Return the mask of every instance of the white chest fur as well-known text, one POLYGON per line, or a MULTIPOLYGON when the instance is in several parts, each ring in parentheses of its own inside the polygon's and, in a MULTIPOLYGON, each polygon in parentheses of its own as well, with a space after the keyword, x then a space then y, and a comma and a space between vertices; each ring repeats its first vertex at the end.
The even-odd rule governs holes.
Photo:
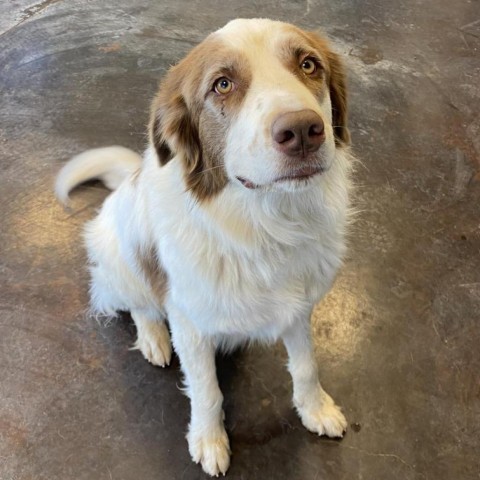
POLYGON ((164 267, 169 277, 169 293, 166 306, 175 306, 204 334, 245 338, 275 339, 293 322, 308 315, 312 307, 327 291, 341 262, 344 249, 344 233, 348 208, 348 172, 350 168, 348 156, 340 152, 331 169, 317 180, 317 184, 302 192, 276 192, 258 193, 244 190, 236 186, 228 186, 219 197, 199 205, 182 189, 181 172, 175 170, 175 161, 160 169, 149 169, 148 162, 143 176, 149 199, 150 224, 154 225, 153 234, 164 267))

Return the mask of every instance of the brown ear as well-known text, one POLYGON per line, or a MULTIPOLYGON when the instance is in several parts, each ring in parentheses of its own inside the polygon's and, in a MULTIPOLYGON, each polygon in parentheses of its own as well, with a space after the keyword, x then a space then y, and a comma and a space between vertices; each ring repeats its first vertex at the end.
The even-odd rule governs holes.
POLYGON ((200 50, 201 46, 195 49, 179 64, 171 69, 162 83, 159 92, 152 105, 150 127, 149 131, 151 144, 155 147, 160 164, 164 165, 177 155, 183 164, 186 188, 191 191, 199 200, 204 200, 218 193, 227 184, 227 177, 220 165, 223 159, 218 159, 202 145, 199 129, 202 106, 202 100, 195 97, 199 89, 199 82, 203 77, 203 72, 204 65, 197 59, 208 59, 208 55, 196 55, 200 50))
POLYGON ((160 89, 152 105, 149 133, 150 139, 156 150, 161 165, 165 165, 169 161, 177 154, 181 154, 186 164, 188 172, 192 172, 201 161, 201 152, 198 129, 181 91, 182 70, 181 65, 171 68, 161 85, 160 89))
POLYGON ((350 134, 347 125, 347 97, 346 82, 343 65, 338 55, 331 51, 328 51, 328 60, 330 69, 329 82, 330 97, 332 105, 332 123, 336 144, 350 144, 350 134))

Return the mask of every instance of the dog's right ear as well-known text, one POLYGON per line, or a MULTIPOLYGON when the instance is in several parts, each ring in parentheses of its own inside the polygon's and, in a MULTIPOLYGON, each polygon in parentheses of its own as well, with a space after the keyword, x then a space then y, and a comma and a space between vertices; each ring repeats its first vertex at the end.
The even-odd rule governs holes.
POLYGON ((181 62, 180 64, 170 69, 160 86, 160 90, 153 102, 152 106, 149 131, 150 141, 154 146, 158 156, 160 164, 164 165, 178 153, 182 154, 189 170, 193 170, 201 158, 201 153, 198 129, 182 93, 182 81, 184 77, 183 66, 181 62))
POLYGON ((162 132, 162 119, 166 110, 166 105, 164 105, 162 109, 160 95, 158 95, 153 103, 150 118, 149 134, 150 142, 155 148, 159 161, 162 166, 166 164, 173 156, 172 151, 162 132))
POLYGON ((198 200, 206 200, 217 193, 226 185, 227 177, 220 164, 215 163, 215 159, 207 155, 202 147, 200 139, 200 121, 204 98, 201 92, 207 87, 202 84, 211 57, 212 45, 205 41, 196 47, 178 64, 170 69, 161 84, 159 92, 153 102, 149 130, 150 145, 154 146, 161 166, 163 166, 175 157, 182 164, 185 184, 187 190, 192 192, 198 200))

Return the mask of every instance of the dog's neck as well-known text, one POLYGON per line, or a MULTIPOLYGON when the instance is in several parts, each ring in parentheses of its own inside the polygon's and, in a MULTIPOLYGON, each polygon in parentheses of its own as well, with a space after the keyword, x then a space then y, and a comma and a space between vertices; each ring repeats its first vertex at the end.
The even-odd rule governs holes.
MULTIPOLYGON (((188 215, 193 227, 207 231, 209 235, 221 237, 223 245, 225 241, 235 247, 257 250, 264 245, 279 245, 297 247, 312 241, 317 241, 320 236, 343 236, 348 214, 348 188, 351 165, 351 158, 347 150, 337 149, 336 159, 328 171, 314 179, 310 187, 296 191, 272 191, 252 190, 231 182, 218 194, 204 201, 198 201, 192 193, 187 191, 183 182, 182 162, 173 159, 162 168, 173 170, 169 176, 172 181, 165 188, 182 188, 184 195, 179 196, 185 200, 184 208, 178 207, 178 215, 188 215)), ((146 155, 144 167, 148 176, 159 168, 153 151, 149 150, 146 155)))

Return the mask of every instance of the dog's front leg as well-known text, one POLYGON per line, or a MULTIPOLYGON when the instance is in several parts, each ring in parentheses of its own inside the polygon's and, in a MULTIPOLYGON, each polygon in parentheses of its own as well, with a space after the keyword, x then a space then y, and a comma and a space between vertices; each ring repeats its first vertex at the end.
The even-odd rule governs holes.
POLYGON ((334 401, 323 389, 319 381, 317 368, 311 338, 311 330, 309 321, 304 321, 296 324, 285 332, 282 338, 286 347, 289 357, 288 367, 293 380, 294 404, 304 425, 307 429, 320 435, 326 435, 330 437, 341 437, 347 426, 346 420, 339 407, 335 405, 334 401))
POLYGON ((215 359, 215 346, 211 339, 200 334, 192 323, 187 320, 181 313, 168 311, 174 347, 180 360, 185 377, 186 391, 191 401, 191 419, 187 436, 190 454, 196 463, 200 462, 204 471, 212 476, 216 476, 220 473, 224 474, 228 469, 230 461, 230 451, 228 437, 223 424, 224 416, 222 408, 223 396, 220 390, 216 374, 215 359))

